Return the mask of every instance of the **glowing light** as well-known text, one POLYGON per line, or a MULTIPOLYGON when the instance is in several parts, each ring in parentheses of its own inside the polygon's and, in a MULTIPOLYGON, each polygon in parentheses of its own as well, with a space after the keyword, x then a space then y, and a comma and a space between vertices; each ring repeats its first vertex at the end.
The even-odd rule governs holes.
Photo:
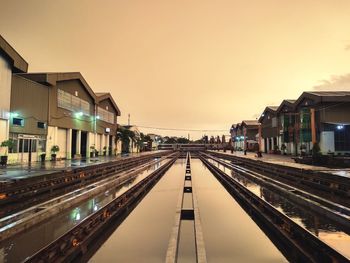
POLYGON ((79 117, 83 116, 83 112, 79 112, 75 113, 76 116, 79 117))
POLYGON ((344 127, 344 125, 337 125, 337 129, 340 130, 342 130, 344 127))
POLYGON ((96 119, 100 119, 100 115, 99 117, 97 114, 96 119))
POLYGON ((18 117, 20 115, 16 112, 14 112, 9 114, 13 117, 18 117))

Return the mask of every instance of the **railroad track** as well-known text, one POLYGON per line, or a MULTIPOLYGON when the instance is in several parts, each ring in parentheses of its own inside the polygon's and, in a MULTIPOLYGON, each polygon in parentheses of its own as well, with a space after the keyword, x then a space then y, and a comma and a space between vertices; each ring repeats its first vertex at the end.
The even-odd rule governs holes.
POLYGON ((138 175, 152 166, 162 163, 168 156, 164 156, 159 159, 153 160, 139 166, 106 178, 102 180, 86 186, 50 200, 31 207, 6 217, 0 218, 0 242, 22 231, 27 230, 31 227, 58 214, 64 210, 76 205, 86 200, 109 190, 113 188, 118 187, 135 179, 138 175))
POLYGON ((335 224, 341 226, 347 234, 350 234, 350 209, 339 204, 330 201, 321 197, 314 195, 271 178, 241 166, 230 163, 228 163, 209 154, 203 154, 204 157, 210 159, 239 174, 261 186, 263 186, 282 196, 291 202, 306 209, 318 214, 321 217, 327 218, 335 224))
POLYGON ((93 214, 87 217, 72 229, 39 251, 31 257, 27 258, 25 262, 70 262, 78 259, 82 257, 94 246, 99 235, 103 234, 110 224, 120 224, 125 218, 136 206, 160 179, 176 160, 178 157, 178 153, 174 153, 168 161, 160 167, 120 196, 105 205, 93 214))
POLYGON ((103 179, 120 172, 130 169, 146 162, 156 157, 160 157, 170 153, 169 151, 160 153, 150 154, 144 156, 132 157, 128 157, 124 159, 119 159, 115 161, 107 163, 93 165, 80 168, 76 168, 55 173, 22 180, 0 185, 0 209, 1 207, 0 218, 13 212, 21 210, 32 205, 68 192, 86 185, 103 179))
POLYGON ((343 205, 349 208, 350 206, 350 178, 334 174, 325 173, 325 172, 314 171, 307 169, 301 169, 293 167, 287 167, 282 165, 269 163, 258 160, 252 160, 247 158, 229 155, 222 153, 210 152, 210 155, 231 161, 253 170, 264 174, 264 175, 285 183, 302 189, 308 192, 313 193, 324 198, 343 205))
POLYGON ((259 197, 233 178, 210 162, 201 154, 200 158, 207 167, 227 190, 237 201, 254 220, 288 259, 293 262, 349 262, 349 259, 344 256, 334 249, 329 246, 307 230, 299 225, 263 199, 259 197))

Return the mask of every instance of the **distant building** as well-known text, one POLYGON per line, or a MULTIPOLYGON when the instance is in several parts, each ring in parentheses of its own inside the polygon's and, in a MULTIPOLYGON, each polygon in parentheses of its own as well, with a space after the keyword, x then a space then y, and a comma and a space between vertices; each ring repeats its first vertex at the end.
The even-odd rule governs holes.
POLYGON ((279 132, 278 122, 277 111, 278 106, 267 106, 261 115, 258 121, 261 123, 261 134, 262 138, 260 148, 260 150, 266 153, 269 153, 273 151, 278 144, 279 132))
POLYGON ((283 100, 277 109, 266 108, 259 119, 262 124, 262 138, 265 143, 264 149, 267 153, 277 145, 278 149, 283 151, 288 154, 292 154, 296 155, 304 153, 310 153, 315 143, 319 144, 320 149, 323 154, 331 153, 334 154, 350 154, 350 91, 313 91, 311 92, 303 92, 297 100, 283 100), (271 121, 267 118, 270 116, 271 121), (277 126, 277 134, 276 131, 276 124, 277 126))

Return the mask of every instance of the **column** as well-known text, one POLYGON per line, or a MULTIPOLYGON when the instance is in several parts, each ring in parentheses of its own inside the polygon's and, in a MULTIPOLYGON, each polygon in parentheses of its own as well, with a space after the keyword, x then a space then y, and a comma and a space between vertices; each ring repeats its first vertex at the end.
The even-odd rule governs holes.
POLYGON ((67 137, 66 146, 67 144, 66 149, 66 158, 68 159, 72 159, 71 153, 72 145, 72 129, 67 129, 67 135, 66 135, 67 137))
POLYGON ((258 146, 258 151, 262 151, 262 147, 261 143, 262 145, 262 139, 261 141, 262 137, 262 129, 261 125, 259 125, 258 132, 259 136, 258 134, 259 138, 258 136, 258 142, 259 148, 258 146))
POLYGON ((115 153, 116 144, 115 143, 115 136, 112 136, 112 155, 116 154, 115 153))
POLYGON ((312 144, 315 144, 317 141, 316 136, 316 132, 315 115, 315 110, 316 109, 312 108, 310 110, 311 117, 310 115, 311 119, 311 132, 312 144))
POLYGON ((110 138, 109 134, 105 135, 107 136, 106 139, 107 152, 106 153, 107 157, 109 154, 109 144, 110 138))
POLYGON ((76 146, 76 152, 77 154, 81 154, 81 130, 79 130, 77 131, 76 146))

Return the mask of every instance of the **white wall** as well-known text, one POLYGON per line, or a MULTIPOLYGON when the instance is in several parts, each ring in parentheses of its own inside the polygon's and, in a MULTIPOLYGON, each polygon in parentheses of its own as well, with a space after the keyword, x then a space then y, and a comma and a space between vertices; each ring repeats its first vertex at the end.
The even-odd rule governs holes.
POLYGON ((0 139, 0 143, 5 140, 8 139, 9 131, 9 119, 10 108, 11 86, 11 82, 12 72, 11 68, 9 64, 5 59, 5 58, 0 55, 0 116, 1 126, 0 139))
POLYGON ((322 153, 333 152, 335 152, 334 131, 322 131, 320 135, 320 148, 322 153))

